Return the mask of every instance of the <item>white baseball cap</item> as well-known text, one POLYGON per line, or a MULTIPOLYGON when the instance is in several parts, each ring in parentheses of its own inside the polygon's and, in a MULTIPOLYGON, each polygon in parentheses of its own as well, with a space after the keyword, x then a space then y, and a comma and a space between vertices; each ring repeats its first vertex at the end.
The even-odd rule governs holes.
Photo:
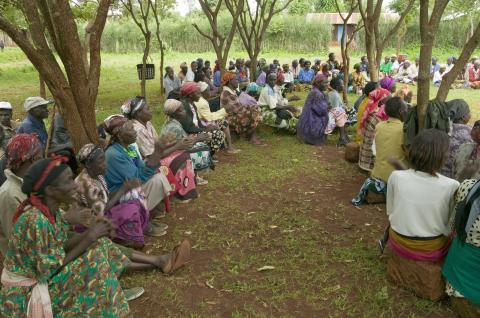
POLYGON ((208 89, 209 85, 208 87, 208 84, 202 81, 200 82, 198 82, 200 88, 200 92, 203 92, 208 89))
POLYGON ((53 101, 46 100, 41 97, 37 96, 35 97, 29 97, 25 100, 24 104, 24 108, 26 112, 27 112, 32 109, 39 106, 46 105, 53 103, 53 101))
POLYGON ((9 102, 1 101, 0 102, 0 109, 5 109, 12 110, 12 106, 9 102))

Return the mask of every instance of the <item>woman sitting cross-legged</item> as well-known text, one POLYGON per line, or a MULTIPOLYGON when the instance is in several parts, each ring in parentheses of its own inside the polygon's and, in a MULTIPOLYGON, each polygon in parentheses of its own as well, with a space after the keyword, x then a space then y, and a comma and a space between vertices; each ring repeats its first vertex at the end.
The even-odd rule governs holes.
MULTIPOLYGON (((104 177, 106 171, 105 154, 103 150, 94 144, 86 144, 80 150, 77 156, 77 160, 84 168, 77 177, 75 181, 80 188, 80 193, 78 196, 79 205, 88 208, 91 212, 84 225, 75 227, 82 231, 88 228, 89 224, 95 221, 96 217, 106 217, 110 219, 115 226, 115 238, 120 239, 122 243, 131 242, 134 247, 143 245, 143 237, 139 235, 140 231, 136 228, 138 228, 140 213, 144 208, 142 200, 130 198, 124 194, 139 186, 137 180, 127 180, 118 191, 110 195, 104 177)), ((189 243, 185 240, 182 244, 175 248, 171 254, 161 255, 147 255, 127 247, 121 245, 117 245, 123 253, 133 262, 145 265, 139 268, 147 269, 155 267, 161 269, 165 273, 170 273, 183 264, 188 257, 189 251, 189 243)))
MULTIPOLYGON (((143 161, 135 143, 137 138, 136 132, 131 121, 121 115, 112 115, 104 121, 106 132, 111 136, 110 143, 105 152, 107 169, 105 177, 109 192, 112 193, 119 191, 126 181, 133 180, 139 180, 142 186, 126 193, 125 201, 135 199, 143 201, 146 208, 142 213, 135 221, 135 231, 140 239, 144 234, 152 236, 160 236, 164 235, 168 226, 154 219, 152 223, 149 219, 153 219, 161 214, 164 210, 161 203, 167 199, 172 188, 164 173, 158 171, 163 154, 163 150, 174 144, 165 145, 158 141, 154 144, 154 152, 143 161)), ((120 214, 118 219, 124 219, 120 214)))
POLYGON ((389 258, 387 268, 389 277, 400 286, 415 292, 418 296, 432 300, 438 300, 444 296, 444 283, 441 276, 441 265, 448 250, 450 230, 448 224, 450 213, 454 204, 454 195, 459 185, 457 181, 446 177, 438 173, 446 158, 449 147, 449 136, 442 131, 430 129, 423 131, 414 138, 408 156, 412 169, 392 172, 387 185, 387 212, 390 223, 388 235, 389 258))
POLYGON ((227 119, 232 130, 238 135, 245 135, 252 144, 258 145, 262 144, 261 140, 257 137, 256 129, 262 118, 260 108, 257 104, 251 105, 242 105, 236 92, 239 84, 235 74, 231 72, 225 72, 222 78, 223 89, 220 97, 221 107, 227 111, 227 119))
POLYGON ((442 272, 447 282, 446 287, 446 292, 451 298, 451 302, 455 311, 463 318, 480 316, 480 209, 480 182, 476 179, 470 179, 464 181, 460 186, 456 194, 454 214, 451 219, 456 236, 453 240, 443 266, 442 272))
MULTIPOLYGON (((195 174, 192 162, 189 155, 185 150, 189 148, 191 144, 185 140, 179 140, 171 146, 167 147, 163 150, 161 162, 162 166, 169 168, 172 174, 172 178, 168 179, 173 183, 173 190, 171 194, 181 201, 185 203, 198 197, 195 180, 195 174)), ((152 116, 147 103, 144 97, 135 97, 125 103, 122 107, 123 114, 133 122, 133 126, 137 134, 137 145, 143 160, 152 155, 155 149, 155 143, 158 138, 157 132, 151 123, 152 116)), ((170 142, 162 138, 161 143, 166 144, 170 142)))
POLYGON ((340 131, 340 140, 346 135, 345 130, 346 114, 338 109, 338 114, 343 114, 343 116, 336 117, 332 114, 330 114, 329 107, 328 96, 326 92, 328 85, 328 78, 321 74, 317 74, 312 83, 312 89, 305 102, 301 115, 297 124, 297 136, 306 143, 314 145, 322 145, 325 141, 326 135, 332 132, 337 126, 340 131))
POLYGON ((169 99, 165 102, 164 111, 167 116, 166 121, 163 126, 160 133, 160 138, 167 139, 171 139, 175 141, 182 141, 190 147, 186 150, 189 154, 194 168, 197 173, 197 185, 203 185, 208 183, 208 181, 198 176, 198 172, 210 169, 215 169, 211 155, 210 147, 204 142, 207 142, 212 138, 208 133, 204 132, 189 135, 183 128, 181 122, 187 116, 184 108, 182 102, 173 99, 169 99))
POLYGON ((179 121, 187 134, 195 134, 206 133, 211 137, 205 141, 211 149, 213 155, 223 147, 225 142, 225 135, 221 128, 214 124, 205 127, 201 121, 196 108, 195 103, 199 101, 201 96, 199 84, 191 81, 183 84, 180 90, 182 97, 182 101, 185 112, 186 115, 179 121))
POLYGON ((453 173, 454 177, 457 181, 461 182, 466 179, 480 179, 480 120, 477 120, 474 124, 471 130, 471 134, 472 142, 466 142, 460 145, 454 161, 453 169, 453 173))

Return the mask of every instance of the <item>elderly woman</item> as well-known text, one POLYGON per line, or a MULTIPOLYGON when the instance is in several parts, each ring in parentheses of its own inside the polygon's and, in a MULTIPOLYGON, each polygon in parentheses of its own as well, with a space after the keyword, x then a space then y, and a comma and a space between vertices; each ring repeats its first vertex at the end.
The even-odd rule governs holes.
POLYGON ((201 96, 200 91, 200 86, 196 83, 191 82, 183 84, 180 91, 182 97, 182 101, 186 116, 181 119, 180 122, 184 131, 188 134, 208 133, 211 138, 205 140, 211 149, 213 154, 219 151, 224 146, 225 140, 225 134, 217 125, 213 124, 206 126, 201 122, 195 103, 199 101, 201 96))
MULTIPOLYGON (((162 165, 169 168, 173 176, 172 180, 174 187, 173 193, 177 199, 185 203, 199 196, 196 190, 194 169, 189 155, 185 150, 190 147, 190 144, 184 140, 179 140, 170 147, 164 147, 161 162, 162 165)), ((126 102, 122 107, 123 114, 133 122, 133 126, 137 134, 137 144, 143 159, 153 154, 155 149, 154 145, 158 137, 157 133, 151 122, 152 116, 147 103, 144 97, 136 97, 126 102)), ((164 144, 168 142, 164 139, 159 141, 164 144)))
POLYGON ((225 135, 225 140, 226 152, 230 154, 234 154, 240 152, 240 150, 234 148, 233 145, 230 132, 229 123, 226 118, 227 118, 227 112, 221 107, 218 111, 212 112, 209 104, 210 92, 208 89, 208 85, 204 82, 198 82, 201 94, 199 101, 195 103, 196 108, 203 125, 207 127, 212 124, 222 129, 222 130, 225 135))
POLYGON ((461 182, 466 179, 480 179, 480 119, 474 123, 471 133, 472 142, 461 144, 459 148, 454 162, 453 171, 453 175, 455 179, 461 182))
MULTIPOLYGON (((134 199, 146 200, 146 206, 151 218, 153 218, 163 212, 161 202, 166 201, 172 188, 164 173, 158 171, 165 147, 165 145, 158 141, 154 142, 154 152, 143 161, 135 144, 137 135, 132 122, 122 115, 112 115, 104 121, 105 129, 107 133, 111 136, 110 143, 105 152, 107 169, 105 177, 109 192, 113 193, 119 191, 126 181, 133 180, 139 180, 141 183, 141 191, 137 191, 132 194, 134 199)), ((142 223, 138 234, 142 236, 144 234, 154 236, 159 236, 164 235, 168 226, 159 222, 149 222, 149 217, 141 218, 142 223)), ((172 146, 173 142, 166 147, 172 146)))
MULTIPOLYGON (((211 152, 209 146, 205 143, 212 137, 207 133, 203 132, 196 134, 187 134, 180 122, 186 117, 186 113, 182 103, 179 100, 169 99, 165 102, 164 111, 167 116, 167 119, 162 128, 160 133, 160 137, 163 138, 178 140, 184 140, 189 143, 190 147, 186 150, 190 155, 194 168, 198 172, 210 168, 214 169, 213 161, 211 157, 211 152)), ((197 184, 201 185, 209 183, 207 181, 197 175, 197 184)))
POLYGON ((363 95, 358 98, 353 107, 357 110, 356 117, 358 125, 357 124, 356 141, 360 143, 361 143, 363 136, 360 127, 360 123, 363 117, 364 112, 369 100, 369 94, 373 91, 378 88, 378 83, 376 82, 368 82, 362 91, 363 95))
MULTIPOLYGON (((339 93, 343 92, 344 88, 343 81, 337 78, 333 78, 330 82, 330 87, 333 89, 328 93, 329 103, 329 124, 326 133, 328 134, 332 133, 335 128, 338 127, 340 132, 340 138, 338 142, 338 146, 345 146, 349 141, 348 135, 346 134, 345 127, 346 122, 347 123, 348 119, 342 99, 339 93)), ((322 76, 326 76, 322 74, 322 76)))
POLYGON ((469 105, 462 99, 457 99, 446 102, 450 111, 450 118, 453 122, 452 129, 450 133, 450 148, 448 156, 443 167, 440 171, 440 173, 450 178, 454 178, 454 162, 461 145, 473 142, 471 135, 471 127, 467 124, 471 117, 469 105))
POLYGON ((359 167, 364 170, 371 171, 374 166, 374 157, 372 149, 375 133, 375 127, 380 121, 384 121, 388 119, 384 109, 384 103, 386 98, 390 96, 390 91, 382 88, 378 88, 369 94, 369 100, 359 124, 361 130, 362 138, 359 156, 359 167))
POLYGON ((261 142, 257 136, 256 129, 261 120, 261 111, 258 105, 252 105, 250 106, 242 105, 239 98, 236 93, 239 84, 234 73, 229 72, 225 72, 222 79, 223 90, 221 94, 221 107, 227 111, 227 119, 232 130, 238 135, 245 134, 251 143, 257 145, 261 144, 261 142))
POLYGON ((106 238, 111 230, 111 225, 104 220, 98 220, 82 234, 69 238, 67 233, 69 226, 65 221, 81 212, 73 206, 66 213, 60 209, 61 205, 74 203, 78 187, 73 180, 73 174, 62 158, 37 160, 28 170, 23 180, 22 191, 29 197, 18 208, 13 218, 14 227, 11 234, 2 274, 2 288, 0 292, 0 298, 2 305, 2 315, 9 317, 31 316, 34 309, 43 317, 55 317, 78 316, 87 313, 91 316, 106 316, 123 317, 129 315, 129 307, 117 277, 130 265, 127 257, 106 238))
POLYGON ((388 91, 393 94, 396 90, 396 85, 395 81, 392 77, 388 76, 385 76, 385 77, 381 79, 379 83, 380 87, 388 91))

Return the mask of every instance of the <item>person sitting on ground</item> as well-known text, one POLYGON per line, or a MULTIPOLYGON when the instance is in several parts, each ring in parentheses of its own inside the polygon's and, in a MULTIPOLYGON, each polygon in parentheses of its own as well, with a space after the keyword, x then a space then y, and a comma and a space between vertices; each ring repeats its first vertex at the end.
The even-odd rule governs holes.
POLYGON ((468 69, 468 79, 469 87, 470 87, 474 89, 480 89, 480 59, 476 59, 473 64, 468 69))
POLYGON ((396 85, 395 81, 392 77, 388 76, 385 76, 380 80, 379 85, 382 88, 387 90, 392 94, 396 92, 396 85))
MULTIPOLYGON (((211 112, 211 111, 208 99, 210 98, 210 93, 208 89, 208 85, 203 82, 199 82, 201 96, 198 102, 195 102, 199 118, 204 126, 207 127, 210 125, 214 125, 222 130, 225 136, 225 142, 226 152, 230 154, 235 154, 241 151, 234 148, 232 141, 230 129, 230 121, 226 119, 227 115, 225 110, 220 106, 219 110, 215 112, 211 112)), ((234 73, 228 72, 229 73, 235 75, 234 73)))
MULTIPOLYGON (((180 66, 180 70, 178 74, 178 78, 179 78, 182 84, 186 82, 186 75, 188 71, 188 66, 186 62, 182 62, 180 66)), ((170 94, 166 94, 167 97, 170 94)))
POLYGON ((118 317, 129 316, 129 306, 120 285, 118 278, 125 269, 135 267, 107 237, 113 228, 105 219, 96 220, 83 234, 68 238, 68 228, 72 224, 71 219, 86 209, 73 205, 77 192, 77 186, 73 180, 73 175, 69 167, 62 162, 62 158, 37 160, 28 170, 23 178, 22 192, 27 195, 27 199, 18 207, 13 218, 13 227, 4 262, 0 295, 2 302, 2 314, 8 317, 30 316, 34 308, 40 316, 51 317, 79 316, 85 314, 99 317, 107 315, 118 317), (72 204, 67 212, 62 211, 60 207, 72 204))
POLYGON ((283 75, 284 77, 283 81, 286 88, 291 88, 294 83, 294 76, 292 72, 291 72, 288 64, 283 64, 282 67, 283 75))
POLYGON ((351 201, 353 205, 359 205, 368 202, 368 196, 370 192, 384 196, 386 195, 387 186, 387 182, 394 168, 388 161, 393 158, 407 165, 406 158, 403 146, 404 142, 403 123, 407 111, 407 107, 400 97, 391 97, 385 104, 385 112, 389 118, 385 121, 378 123, 375 128, 375 135, 372 147, 372 151, 375 156, 375 162, 370 177, 366 179, 356 197, 351 201))
POLYGON ((196 71, 197 73, 198 67, 197 61, 192 61, 190 65, 190 69, 188 69, 187 73, 186 73, 184 82, 194 82, 196 71))
POLYGON ((13 110, 12 109, 12 105, 8 102, 0 101, 0 128, 3 129, 4 137, 3 142, 3 146, 5 147, 9 140, 14 136, 19 125, 19 123, 13 120, 12 119, 13 110))
POLYGON ((329 53, 327 62, 326 63, 328 66, 328 71, 332 72, 334 70, 339 70, 339 64, 337 60, 336 59, 335 53, 331 52, 332 53, 329 53))
POLYGON ((216 88, 218 89, 221 85, 221 71, 220 64, 218 60, 215 61, 215 66, 213 72, 213 82, 216 88))
POLYGON ((263 58, 261 58, 258 60, 257 67, 255 75, 255 80, 256 78, 257 80, 261 73, 264 69, 265 66, 268 66, 265 59, 263 58))
POLYGON ((261 120, 261 112, 260 108, 257 104, 249 105, 251 106, 242 105, 239 98, 236 93, 239 83, 232 73, 225 72, 222 79, 223 89, 220 97, 222 110, 226 110, 228 123, 233 131, 238 135, 245 135, 252 144, 258 145, 262 144, 261 140, 257 137, 256 129, 261 120))
POLYGON ((294 78, 294 80, 297 80, 298 82, 299 74, 301 69, 301 65, 300 67, 298 60, 297 61, 296 59, 292 61, 292 64, 290 70, 294 78))
POLYGON ((173 68, 169 66, 168 65, 165 69, 165 73, 163 81, 163 84, 165 92, 165 96, 168 96, 170 92, 181 87, 181 82, 180 78, 176 75, 175 74, 173 68))
POLYGON ((362 56, 361 58, 360 67, 360 71, 364 73, 368 82, 369 70, 369 66, 367 56, 362 56))
POLYGON ((268 65, 264 65, 260 72, 259 76, 257 77, 256 84, 261 87, 264 87, 266 84, 267 73, 269 72, 269 67, 268 65))
POLYGON ((451 56, 447 58, 446 71, 447 73, 453 68, 454 64, 455 57, 451 56))
MULTIPOLYGON (((373 91, 378 88, 378 83, 376 82, 368 82, 362 91, 363 94, 357 100, 354 105, 354 109, 356 109, 357 113, 357 123, 360 123, 363 117, 364 112, 369 100, 369 94, 373 91)), ((356 141, 361 143, 363 136, 362 132, 361 131, 360 125, 358 125, 356 135, 356 141)))
MULTIPOLYGON (((186 140, 179 140, 170 147, 164 149, 160 163, 171 171, 173 178, 168 179, 172 184, 173 189, 171 193, 176 198, 182 202, 187 202, 198 197, 195 182, 195 176, 194 169, 189 154, 184 151, 194 144, 186 140)), ((135 130, 137 134, 137 144, 139 152, 144 160, 148 157, 152 155, 155 150, 155 143, 158 138, 157 133, 151 122, 152 116, 149 106, 144 97, 135 97, 122 105, 122 112, 125 117, 132 121, 135 130)), ((164 139, 163 143, 167 143, 164 139)))
POLYGON ((16 133, 25 133, 29 134, 33 133, 37 134, 42 146, 43 151, 46 148, 48 135, 44 123, 44 119, 48 118, 49 113, 48 109, 48 105, 53 103, 52 101, 48 101, 40 97, 29 97, 25 100, 24 107, 26 113, 27 111, 27 116, 17 129, 16 133))
POLYGON ((267 76, 267 85, 262 90, 258 102, 262 109, 262 115, 264 124, 278 128, 283 128, 290 132, 295 133, 296 131, 296 126, 298 119, 293 115, 299 112, 297 108, 288 104, 289 100, 283 97, 280 88, 277 84, 277 76, 274 72, 267 76))
POLYGON ((383 62, 380 66, 380 72, 381 72, 383 76, 387 76, 391 74, 392 68, 393 63, 391 62, 389 57, 385 57, 384 60, 384 64, 383 62))
POLYGON ((187 134, 197 134, 206 132, 212 137, 206 141, 211 149, 213 155, 225 146, 225 135, 222 130, 223 128, 213 124, 206 126, 201 122, 195 103, 199 101, 201 96, 199 84, 195 83, 185 83, 181 88, 182 101, 185 110, 186 116, 180 121, 187 134))
POLYGON ((461 144, 456 155, 453 166, 453 176, 457 181, 462 182, 466 179, 480 179, 480 119, 474 123, 474 124, 471 130, 471 137, 473 141, 471 142, 461 144))
POLYGON ((437 58, 436 57, 432 57, 431 61, 430 70, 430 78, 433 78, 434 74, 438 71, 440 70, 440 66, 437 62, 437 58))
POLYGON ((313 70, 315 75, 320 71, 321 67, 321 60, 318 58, 314 60, 314 65, 312 66, 312 70, 313 70))
POLYGON ((13 137, 7 145, 5 155, 7 162, 5 172, 6 180, 0 188, 0 202, 2 202, 2 211, 0 214, 0 253, 5 257, 7 250, 9 237, 12 230, 12 218, 17 208, 27 197, 21 190, 24 175, 30 166, 37 160, 42 159, 42 150, 40 142, 35 134, 18 134, 13 137))
POLYGON ((385 99, 391 95, 390 91, 382 88, 377 88, 369 94, 369 99, 361 120, 359 123, 360 131, 362 135, 359 157, 359 167, 363 170, 370 171, 373 169, 375 160, 372 149, 374 138, 376 125, 381 121, 386 121, 388 117, 385 112, 384 107, 385 99))
POLYGON ((329 70, 329 65, 327 63, 323 63, 321 66, 320 73, 324 75, 324 76, 328 78, 333 77, 333 70, 331 73, 329 70))
MULTIPOLYGON (((160 132, 160 138, 165 139, 174 139, 178 141, 183 140, 192 140, 193 146, 186 150, 190 155, 194 168, 197 173, 203 171, 214 168, 213 160, 212 160, 210 148, 206 143, 211 137, 205 132, 201 132, 197 134, 187 134, 181 123, 186 117, 186 113, 184 108, 182 102, 172 99, 168 99, 164 105, 164 111, 167 117, 167 118, 160 132)), ((208 183, 208 181, 197 175, 197 185, 204 185, 208 183)))
POLYGON ((304 67, 300 70, 298 79, 301 84, 311 84, 312 81, 315 75, 315 71, 310 68, 311 64, 311 62, 307 60, 307 61, 304 62, 304 67))
POLYGON ((366 82, 365 73, 361 71, 361 65, 357 63, 357 64, 354 65, 354 71, 352 75, 352 80, 353 92, 357 94, 361 94, 363 89, 365 86, 366 82))
POLYGON ((206 60, 204 64, 204 69, 210 69, 211 71, 211 62, 208 60, 206 60))
POLYGON ((126 181, 137 180, 141 181, 141 187, 136 189, 133 194, 133 198, 142 200, 146 200, 146 211, 142 210, 135 220, 130 220, 137 222, 135 230, 138 234, 139 239, 145 235, 154 236, 160 236, 164 235, 168 226, 158 221, 158 217, 165 212, 162 206, 162 200, 166 205, 170 193, 172 189, 171 185, 162 171, 158 171, 163 154, 164 149, 169 148, 172 144, 165 145, 159 140, 155 141, 154 152, 143 161, 136 145, 137 135, 132 122, 122 115, 113 115, 104 120, 106 132, 111 136, 109 144, 105 152, 107 169, 105 177, 109 193, 114 193, 119 191, 126 181))
POLYGON ((398 63, 397 57, 396 55, 392 55, 390 59, 391 64, 392 62, 391 70, 391 74, 394 75, 397 73, 400 66, 399 61, 398 63))
POLYGON ((439 70, 434 73, 433 78, 433 82, 434 86, 439 87, 443 78, 445 74, 447 74, 446 70, 446 66, 444 64, 440 65, 440 66, 439 70))
POLYGON ((217 96, 218 94, 219 88, 215 86, 212 77, 212 72, 210 68, 204 68, 203 71, 204 75, 204 79, 205 83, 207 83, 209 91, 211 98, 217 96))
MULTIPOLYGON (((350 142, 345 130, 345 124, 347 123, 348 119, 345 108, 339 93, 342 93, 344 88, 343 85, 343 81, 337 78, 333 78, 330 82, 330 87, 333 89, 328 93, 329 105, 329 123, 326 132, 327 134, 331 134, 336 127, 339 127, 340 137, 338 143, 339 146, 344 146, 350 142)), ((321 74, 324 78, 326 77, 322 74, 321 74)))
POLYGON ((409 84, 413 82, 418 73, 418 72, 415 66, 410 63, 411 62, 407 60, 402 63, 396 76, 394 77, 396 81, 407 84, 409 84))
POLYGON ((241 89, 245 88, 248 84, 249 82, 249 78, 246 70, 244 64, 244 60, 242 59, 236 59, 235 65, 236 69, 235 71, 236 73, 237 80, 241 89))
POLYGON ((392 172, 388 180, 386 209, 390 225, 382 242, 388 241, 390 257, 387 266, 388 272, 393 281, 405 288, 413 290, 418 296, 432 300, 436 300, 444 296, 444 284, 441 275, 441 264, 448 250, 450 229, 448 225, 450 213, 454 203, 454 196, 459 186, 459 182, 437 173, 443 165, 449 148, 449 137, 445 132, 434 129, 427 129, 419 133, 413 140, 408 156, 411 169, 392 172))
POLYGON ((478 274, 480 271, 480 216, 479 200, 480 194, 480 184, 477 179, 470 179, 463 182, 458 189, 455 198, 455 207, 451 218, 453 230, 456 234, 451 244, 442 269, 442 273, 446 281, 446 292, 450 299, 453 309, 462 317, 476 317, 480 311, 480 283, 478 274))
POLYGON ((471 132, 472 128, 468 124, 471 117, 471 114, 469 106, 463 99, 457 99, 446 102, 450 111, 449 117, 452 123, 450 134, 450 147, 448 155, 444 165, 440 171, 441 174, 450 178, 454 178, 454 163, 460 147, 462 144, 472 143, 471 132))

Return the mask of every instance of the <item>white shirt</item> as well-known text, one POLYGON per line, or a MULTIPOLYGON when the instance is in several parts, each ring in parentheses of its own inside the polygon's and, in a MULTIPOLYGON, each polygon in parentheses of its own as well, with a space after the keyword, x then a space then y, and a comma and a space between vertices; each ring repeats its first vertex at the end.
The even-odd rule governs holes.
POLYGON ((415 65, 411 64, 406 70, 403 65, 399 68, 398 73, 399 74, 395 77, 398 79, 401 79, 406 77, 409 79, 415 79, 413 78, 417 77, 418 73, 417 69, 415 65))
POLYGON ((293 83, 294 81, 294 76, 292 72, 290 71, 284 73, 284 82, 287 83, 293 83))
POLYGON ((185 81, 186 82, 192 82, 194 81, 195 73, 190 69, 189 69, 186 74, 185 81))
POLYGON ((446 71, 444 72, 448 73, 454 66, 453 62, 452 64, 449 64, 451 65, 446 64, 446 71))
POLYGON ((433 83, 440 82, 442 81, 443 77, 446 73, 447 72, 442 73, 442 74, 438 71, 437 70, 434 74, 433 79, 433 83))
POLYGON ((271 110, 275 109, 278 105, 283 106, 287 106, 288 104, 288 100, 283 98, 281 94, 280 87, 276 85, 275 85, 273 89, 267 84, 262 90, 258 101, 259 105, 264 106, 268 106, 271 110))
POLYGON ((397 72, 399 69, 400 65, 397 60, 394 62, 393 61, 392 67, 392 71, 397 72))
POLYGON ((450 214, 454 206, 454 194, 459 186, 459 182, 439 174, 436 177, 426 173, 416 171, 411 169, 402 171, 394 171, 390 176, 387 185, 387 197, 386 208, 392 229, 396 232, 403 235, 413 237, 433 237, 443 235, 447 236, 450 232, 448 225, 450 214))

